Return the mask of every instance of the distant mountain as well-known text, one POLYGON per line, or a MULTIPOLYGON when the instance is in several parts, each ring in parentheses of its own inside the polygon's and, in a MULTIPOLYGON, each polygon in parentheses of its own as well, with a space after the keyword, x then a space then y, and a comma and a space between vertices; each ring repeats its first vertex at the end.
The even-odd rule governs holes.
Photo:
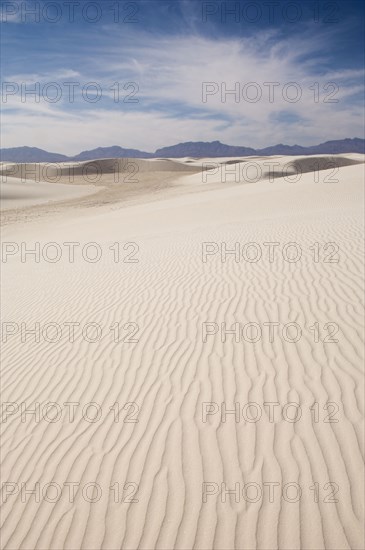
POLYGON ((328 141, 319 145, 310 147, 307 148, 311 154, 326 154, 349 153, 365 153, 364 148, 365 140, 357 138, 350 139, 348 137, 347 139, 339 140, 328 141))
POLYGON ((141 151, 134 149, 129 149, 123 148, 119 146, 112 146, 110 147, 100 147, 96 149, 81 152, 81 153, 74 157, 72 157, 72 160, 80 160, 80 161, 97 159, 100 158, 151 158, 153 154, 141 151))
POLYGON ((20 147, 4 149, 0 149, 0 160, 4 161, 21 163, 32 162, 48 162, 81 161, 92 160, 102 158, 157 158, 206 157, 210 158, 221 157, 248 156, 293 155, 331 154, 346 153, 365 153, 365 140, 357 138, 329 141, 315 146, 303 147, 299 145, 291 145, 279 144, 261 149, 226 145, 218 141, 208 142, 186 142, 158 149, 153 154, 135 149, 129 149, 118 146, 102 147, 83 152, 73 157, 48 152, 41 149, 28 147, 20 147))
POLYGON ((257 154, 264 156, 269 155, 291 155, 328 154, 351 153, 365 153, 365 140, 357 138, 328 141, 315 146, 304 147, 297 145, 290 146, 288 145, 280 144, 262 149, 257 149, 257 154))
POLYGON ((189 157, 217 157, 250 156, 257 155, 261 156, 280 155, 293 155, 326 154, 349 153, 365 153, 365 140, 357 138, 330 141, 314 146, 305 147, 298 145, 288 145, 280 144, 260 149, 256 149, 245 147, 225 145, 218 141, 208 142, 186 142, 156 150, 153 156, 174 158, 189 157))
POLYGON ((172 146, 166 147, 156 150, 154 156, 161 157, 177 158, 186 157, 218 157, 247 156, 254 155, 257 153, 254 149, 245 147, 225 145, 218 141, 211 142, 188 142, 182 143, 172 146))
POLYGON ((19 147, 3 149, 0 149, 0 161, 5 161, 18 163, 39 162, 62 162, 70 159, 66 156, 61 154, 55 153, 51 153, 38 148, 23 146, 25 147, 19 147))
POLYGON ((267 147, 263 149, 258 149, 256 154, 264 156, 279 155, 303 155, 307 154, 307 148, 297 145, 289 146, 291 145, 278 144, 278 145, 267 147))

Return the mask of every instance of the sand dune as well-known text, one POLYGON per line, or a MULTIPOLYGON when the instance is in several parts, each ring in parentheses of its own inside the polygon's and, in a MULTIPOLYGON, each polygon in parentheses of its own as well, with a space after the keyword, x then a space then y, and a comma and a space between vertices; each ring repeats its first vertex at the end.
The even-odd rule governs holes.
MULTIPOLYGON (((129 196, 151 194, 161 189, 165 191, 176 183, 177 174, 181 175, 201 173, 206 170, 201 165, 195 166, 189 166, 182 160, 157 159, 149 160, 123 158, 125 159, 100 159, 93 161, 58 163, 26 163, 22 164, 6 163, 0 163, 0 185, 1 211, 26 208, 27 214, 31 214, 29 207, 62 202, 68 207, 72 204, 78 207, 87 204, 114 203, 125 199, 129 196), (105 192, 100 194, 100 187, 105 192)), ((37 218, 39 210, 34 210, 37 218)), ((42 210, 47 213, 47 207, 42 210)), ((18 212, 14 218, 18 219, 18 212)))
POLYGON ((90 185, 81 186, 79 185, 67 186, 54 183, 47 183, 43 181, 32 182, 31 180, 22 182, 19 178, 11 177, 7 176, 5 181, 0 184, 0 190, 1 210, 17 209, 47 203, 72 200, 87 196, 97 191, 94 186, 90 185))
MULTIPOLYGON (((318 159, 318 169, 311 169, 313 158, 275 157, 274 178, 268 177, 267 158, 249 159, 196 159, 137 161, 140 175, 136 184, 117 186, 111 177, 113 158, 96 162, 105 170, 95 195, 63 202, 27 208, 4 215, 2 271, 3 287, 2 402, 7 403, 2 421, 2 548, 7 549, 238 549, 362 549, 364 508, 363 261, 363 155, 337 155, 318 159), (39 262, 25 252, 23 243, 39 252, 39 262), (24 408, 34 409, 39 404, 40 418, 24 413, 24 408), (39 322, 39 342, 24 330, 36 329, 39 322), (74 261, 70 261, 69 242, 76 242, 74 261), (39 484, 40 496, 27 494, 39 484), (74 338, 70 338, 70 323, 76 323, 74 338), (260 181, 255 181, 254 169, 260 167, 260 181), (282 173, 289 163, 296 171, 282 173), (54 402, 47 417, 45 404, 54 402), (327 165, 335 159, 338 171, 327 165), (102 255, 93 262, 95 251, 102 255)), ((118 160, 119 171, 127 166, 118 160)))
POLYGON ((85 179, 96 175, 103 176, 107 174, 129 172, 134 168, 135 172, 186 171, 196 171, 196 169, 188 166, 183 162, 178 160, 162 159, 157 159, 147 160, 131 158, 123 158, 121 159, 99 159, 91 161, 66 162, 58 163, 25 163, 21 164, 9 163, 1 163, 0 168, 0 175, 31 180, 35 179, 49 181, 55 181, 63 176, 70 177, 84 175, 85 179))

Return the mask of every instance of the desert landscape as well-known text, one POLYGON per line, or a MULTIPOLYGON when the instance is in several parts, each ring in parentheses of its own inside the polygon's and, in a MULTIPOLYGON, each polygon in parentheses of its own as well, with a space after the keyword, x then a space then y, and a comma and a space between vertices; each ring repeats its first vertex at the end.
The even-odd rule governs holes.
POLYGON ((359 0, 5 0, 0 2, 1 120, 0 141, 0 550, 365 550, 364 226, 365 138, 365 4, 359 0))
POLYGON ((158 159, 102 159, 46 165, 1 163, 2 387, 1 459, 2 481, 1 544, 4 549, 86 549, 243 549, 363 549, 364 477, 363 284, 364 154, 350 153, 335 155, 158 159))

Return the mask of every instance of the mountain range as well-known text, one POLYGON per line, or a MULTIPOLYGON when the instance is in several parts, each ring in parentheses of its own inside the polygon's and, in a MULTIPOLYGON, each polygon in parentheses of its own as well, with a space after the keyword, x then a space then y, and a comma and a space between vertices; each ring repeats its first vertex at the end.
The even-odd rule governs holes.
POLYGON ((23 146, 25 147, 6 148, 0 149, 0 161, 7 162, 25 163, 30 162, 56 162, 81 161, 105 158, 157 158, 206 157, 210 158, 221 157, 250 156, 295 155, 353 153, 365 153, 365 140, 358 138, 327 141, 318 145, 305 147, 298 145, 289 145, 279 144, 261 149, 256 149, 248 147, 234 146, 223 144, 219 141, 207 142, 186 142, 158 149, 153 153, 117 146, 101 147, 88 151, 84 151, 77 155, 72 157, 50 152, 38 148, 23 146))

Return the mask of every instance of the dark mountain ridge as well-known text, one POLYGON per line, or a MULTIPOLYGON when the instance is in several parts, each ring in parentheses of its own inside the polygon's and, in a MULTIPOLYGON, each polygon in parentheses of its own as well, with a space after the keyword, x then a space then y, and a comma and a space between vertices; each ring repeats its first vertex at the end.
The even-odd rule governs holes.
POLYGON ((194 157, 198 158, 203 157, 214 158, 218 157, 292 155, 338 154, 343 153, 365 153, 365 140, 358 138, 348 138, 340 140, 332 140, 317 145, 305 147, 298 145, 291 145, 279 144, 261 149, 256 149, 242 146, 233 146, 224 144, 219 141, 207 142, 186 142, 158 149, 153 153, 118 146, 102 147, 80 153, 72 157, 50 152, 35 147, 20 147, 0 149, 0 161, 5 162, 25 163, 30 162, 58 162, 91 160, 103 158, 158 158, 163 157, 171 158, 194 157))

